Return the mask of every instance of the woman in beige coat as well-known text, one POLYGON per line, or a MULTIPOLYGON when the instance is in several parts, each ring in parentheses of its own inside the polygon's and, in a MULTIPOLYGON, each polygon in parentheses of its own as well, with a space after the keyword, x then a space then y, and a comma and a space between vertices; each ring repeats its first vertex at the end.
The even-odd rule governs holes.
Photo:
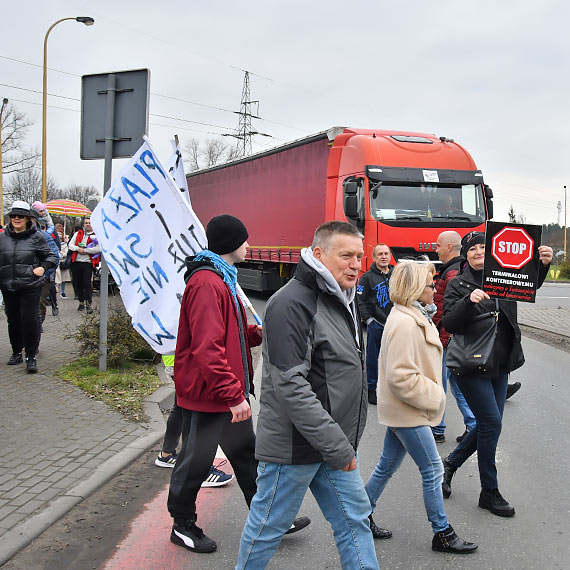
MULTIPOLYGON (((390 297, 394 305, 386 322, 379 359, 378 412, 380 423, 387 426, 382 454, 378 463, 366 485, 366 489, 373 510, 390 477, 397 471, 408 452, 421 472, 425 507, 434 533, 431 549, 442 552, 461 553, 473 552, 478 546, 458 537, 448 521, 444 510, 441 486, 443 474, 443 466, 430 428, 438 425, 443 415, 445 400, 441 377, 442 347, 437 329, 430 316, 436 312, 433 303, 434 286, 433 281, 434 267, 429 262, 401 261, 395 268, 390 281, 390 297)), ((370 516, 371 528, 374 535, 376 525, 370 516)))

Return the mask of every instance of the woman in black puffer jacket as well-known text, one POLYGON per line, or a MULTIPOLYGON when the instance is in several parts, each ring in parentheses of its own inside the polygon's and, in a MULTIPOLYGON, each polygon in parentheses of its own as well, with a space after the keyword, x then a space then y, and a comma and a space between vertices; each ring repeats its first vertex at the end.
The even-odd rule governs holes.
POLYGON ((26 349, 26 369, 29 374, 37 372, 36 356, 41 336, 40 297, 44 281, 43 276, 46 270, 56 266, 57 260, 47 244, 45 239, 37 230, 32 220, 33 216, 29 205, 23 201, 15 201, 9 213, 10 222, 0 236, 0 288, 2 292, 8 323, 8 330, 13 353, 6 364, 15 365, 23 362, 22 349, 26 349))
MULTIPOLYGON (((468 260, 460 273, 448 283, 444 298, 442 325, 450 333, 462 333, 470 328, 479 315, 495 313, 498 325, 492 351, 495 368, 476 372, 472 370, 452 370, 459 386, 476 419, 476 426, 470 430, 452 453, 443 460, 444 474, 442 489, 444 497, 451 495, 451 480, 456 470, 477 450, 477 454, 481 488, 479 506, 499 516, 512 517, 516 510, 504 499, 499 491, 495 458, 496 449, 502 426, 502 418, 506 397, 508 374, 525 363, 521 342, 521 333, 518 325, 516 301, 502 299, 493 301, 482 289, 482 277, 485 254, 485 234, 481 232, 471 232, 462 239, 462 255, 468 260)), ((541 245, 538 249, 540 261, 539 267, 538 286, 542 285, 552 258, 552 248, 541 245)))

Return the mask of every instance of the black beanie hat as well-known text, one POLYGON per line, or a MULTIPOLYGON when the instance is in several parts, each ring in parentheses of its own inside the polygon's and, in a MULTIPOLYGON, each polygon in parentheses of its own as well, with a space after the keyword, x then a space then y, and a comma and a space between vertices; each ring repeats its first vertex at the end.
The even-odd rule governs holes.
POLYGON ((208 242, 208 249, 216 254, 221 255, 230 253, 238 249, 248 238, 248 233, 242 221, 235 217, 230 215, 220 215, 211 219, 206 228, 206 235, 208 242))
POLYGON ((462 257, 466 258, 468 250, 475 245, 480 244, 485 244, 485 233, 476 231, 472 231, 467 234, 462 238, 461 243, 461 253, 462 257))

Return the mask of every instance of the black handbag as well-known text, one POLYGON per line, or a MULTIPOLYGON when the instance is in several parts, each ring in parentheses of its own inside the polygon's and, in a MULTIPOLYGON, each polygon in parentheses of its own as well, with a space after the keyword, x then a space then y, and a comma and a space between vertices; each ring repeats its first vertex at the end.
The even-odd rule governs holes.
POLYGON ((495 299, 496 305, 496 310, 478 315, 467 324, 463 333, 453 333, 447 348, 446 365, 455 376, 470 374, 484 374, 495 367, 494 357, 495 353, 494 348, 498 325, 499 311, 498 299, 495 299))
POLYGON ((68 252, 68 253, 65 259, 61 262, 60 263, 60 269, 70 269, 72 261, 72 252, 68 252))

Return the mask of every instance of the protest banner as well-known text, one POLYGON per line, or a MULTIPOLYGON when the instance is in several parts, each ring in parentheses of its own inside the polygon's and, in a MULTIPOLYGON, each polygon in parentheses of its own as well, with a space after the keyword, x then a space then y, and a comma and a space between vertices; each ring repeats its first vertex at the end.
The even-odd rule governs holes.
POLYGON ((204 229, 166 167, 161 164, 147 137, 145 141, 123 170, 92 214, 91 221, 110 271, 119 288, 125 307, 131 317, 133 326, 157 353, 164 354, 172 353, 175 349, 181 301, 185 286, 184 280, 185 258, 194 255, 206 247, 207 242, 204 229))
POLYGON ((492 297, 508 299, 517 301, 534 303, 536 294, 539 268, 539 257, 538 248, 541 242, 542 227, 535 225, 495 222, 488 221, 486 225, 485 259, 483 273, 483 290, 492 297))
POLYGON ((170 157, 166 165, 168 171, 174 180, 181 194, 191 206, 190 196, 187 184, 186 174, 185 173, 181 151, 176 137, 176 141, 171 141, 173 148, 173 153, 170 157))

